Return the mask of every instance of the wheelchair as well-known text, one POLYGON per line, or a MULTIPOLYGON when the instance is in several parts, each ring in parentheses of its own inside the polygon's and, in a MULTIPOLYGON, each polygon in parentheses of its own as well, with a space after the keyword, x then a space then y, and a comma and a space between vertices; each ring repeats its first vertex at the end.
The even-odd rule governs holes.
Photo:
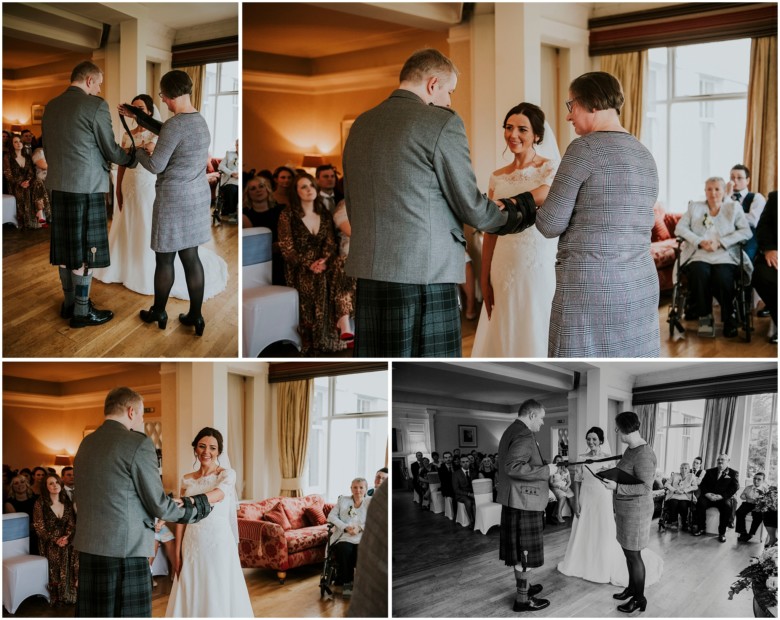
MULTIPOLYGON (((670 528, 674 528, 675 532, 679 527, 679 523, 677 519, 672 519, 668 512, 667 501, 666 497, 664 497, 658 522, 658 531, 663 532, 670 528)), ((683 530, 691 531, 694 522, 695 504, 692 503, 689 507, 689 509, 683 523, 683 530)))
MULTIPOLYGON (((675 255, 674 272, 674 283, 671 302, 669 306, 667 320, 669 327, 669 338, 674 341, 676 333, 681 335, 685 334, 685 328, 682 323, 683 318, 686 311, 689 294, 687 276, 684 269, 685 265, 681 263, 682 246, 686 241, 681 237, 677 237, 677 245, 674 249, 675 255)), ((734 306, 733 310, 738 328, 746 342, 750 342, 753 329, 752 304, 752 289, 750 285, 750 271, 746 263, 744 250, 747 243, 739 243, 739 276, 735 279, 734 306)))
POLYGON ((333 528, 336 526, 333 523, 327 522, 327 536, 324 562, 319 585, 320 589, 320 595, 321 599, 327 595, 332 596, 333 594, 331 587, 336 578, 336 564, 331 552, 331 540, 333 528))

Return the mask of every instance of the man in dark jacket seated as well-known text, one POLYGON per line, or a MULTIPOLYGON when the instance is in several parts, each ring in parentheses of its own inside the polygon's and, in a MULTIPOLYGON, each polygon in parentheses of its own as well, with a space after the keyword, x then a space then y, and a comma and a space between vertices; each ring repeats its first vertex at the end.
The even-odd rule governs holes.
POLYGON ((720 516, 718 530, 718 542, 726 542, 725 532, 732 517, 732 508, 729 500, 735 495, 739 488, 739 475, 737 471, 728 467, 731 458, 726 454, 720 454, 717 459, 717 468, 708 469, 699 487, 701 494, 698 500, 696 510, 696 526, 693 535, 698 536, 702 535, 705 529, 707 508, 714 507, 718 509, 720 516))

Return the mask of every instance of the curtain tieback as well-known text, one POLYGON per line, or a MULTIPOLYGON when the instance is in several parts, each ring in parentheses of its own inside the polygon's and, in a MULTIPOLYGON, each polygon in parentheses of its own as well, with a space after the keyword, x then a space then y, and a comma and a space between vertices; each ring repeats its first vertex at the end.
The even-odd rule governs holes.
POLYGON ((299 477, 294 477, 292 478, 282 478, 281 483, 281 490, 294 490, 302 488, 302 479, 299 477))

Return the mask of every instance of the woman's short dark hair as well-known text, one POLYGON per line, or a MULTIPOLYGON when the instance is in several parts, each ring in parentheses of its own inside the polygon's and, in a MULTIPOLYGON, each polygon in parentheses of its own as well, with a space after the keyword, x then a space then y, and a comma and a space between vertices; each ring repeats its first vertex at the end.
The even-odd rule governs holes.
POLYGON ((615 422, 620 432, 626 435, 639 430, 640 426, 640 422, 638 416, 632 411, 625 411, 618 414, 615 419, 615 422))
POLYGON ((586 439, 588 435, 592 433, 596 434, 599 440, 600 444, 604 444, 604 434, 603 430, 599 427, 594 426, 589 429, 586 433, 586 439))
MULTIPOLYGON (((59 501, 64 504, 70 502, 70 498, 65 490, 60 476, 55 473, 48 473, 44 479, 44 486, 47 486, 48 479, 54 478, 60 486, 59 501)), ((40 496, 41 501, 50 506, 52 505, 51 495, 46 488, 42 492, 40 496)))
POLYGON ((574 79, 571 83, 569 89, 574 99, 584 108, 588 110, 600 110, 615 109, 619 114, 625 101, 622 87, 618 79, 606 72, 600 71, 586 73, 574 79))
POLYGON ((48 473, 48 471, 44 468, 40 466, 37 466, 32 469, 31 473, 33 478, 35 477, 35 473, 39 470, 43 472, 45 477, 48 473))
POLYGON ((203 427, 197 434, 191 445, 195 449, 202 438, 207 437, 212 437, 217 440, 218 454, 222 455, 223 450, 223 438, 221 433, 216 429, 209 427, 203 427))
POLYGON ((148 110, 149 115, 154 115, 154 103, 152 97, 147 94, 143 93, 134 97, 132 101, 139 100, 143 101, 146 106, 148 110))
POLYGON ((553 464, 555 464, 559 462, 559 461, 555 459, 559 459, 561 461, 563 461, 563 459, 562 455, 558 454, 556 454, 553 459, 553 464))
POLYGON ((181 70, 172 70, 163 75, 160 81, 160 87, 162 92, 166 97, 174 99, 183 95, 191 94, 193 85, 190 76, 185 72, 181 70))
POLYGON ((509 110, 506 115, 502 126, 505 126, 510 116, 517 114, 525 115, 529 119, 533 133, 538 139, 537 144, 542 143, 545 131, 544 125, 545 119, 545 115, 541 108, 531 103, 526 102, 522 102, 509 110))
MULTIPOLYGON (((322 217, 331 216, 319 193, 319 186, 313 176, 307 173, 303 173, 295 176, 293 181, 287 189, 289 207, 295 215, 302 218, 304 214, 300 197, 298 196, 297 187, 298 183, 304 179, 310 180, 316 189, 317 193, 314 203, 314 211, 322 217)), ((320 225, 325 224, 324 220, 320 225)))

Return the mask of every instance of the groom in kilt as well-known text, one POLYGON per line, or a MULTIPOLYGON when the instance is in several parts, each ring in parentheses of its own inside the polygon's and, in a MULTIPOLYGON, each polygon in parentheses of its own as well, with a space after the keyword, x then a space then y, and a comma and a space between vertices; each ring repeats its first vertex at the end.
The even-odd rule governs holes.
POLYGON ((74 500, 78 507, 78 524, 73 545, 80 558, 76 617, 151 617, 152 586, 148 560, 154 553, 154 518, 181 523, 195 523, 211 514, 210 493, 177 500, 167 497, 161 483, 156 451, 150 439, 144 433, 144 409, 141 395, 126 386, 110 390, 104 405, 105 421, 98 429, 84 438, 75 457, 74 468, 78 476, 78 485, 74 493, 74 500))
POLYGON ((548 600, 534 597, 544 589, 541 584, 529 586, 528 569, 542 566, 544 562, 543 536, 545 508, 548 501, 549 479, 555 472, 558 466, 545 464, 534 435, 543 425, 545 411, 541 404, 534 400, 527 400, 520 405, 517 419, 504 432, 499 444, 498 463, 497 502, 502 505, 499 558, 509 566, 513 566, 516 583, 514 611, 534 611, 546 608, 550 604, 548 600))
POLYGON ((105 193, 109 191, 109 176, 112 163, 132 167, 136 164, 134 153, 127 154, 115 141, 108 104, 99 95, 103 79, 101 68, 86 60, 72 69, 70 88, 47 104, 42 121, 48 171, 45 183, 51 194, 52 217, 50 263, 58 266, 64 297, 60 312, 61 317, 69 320, 72 328, 100 325, 114 317, 112 311, 95 309, 90 300, 91 269, 110 266, 105 201, 105 193))

